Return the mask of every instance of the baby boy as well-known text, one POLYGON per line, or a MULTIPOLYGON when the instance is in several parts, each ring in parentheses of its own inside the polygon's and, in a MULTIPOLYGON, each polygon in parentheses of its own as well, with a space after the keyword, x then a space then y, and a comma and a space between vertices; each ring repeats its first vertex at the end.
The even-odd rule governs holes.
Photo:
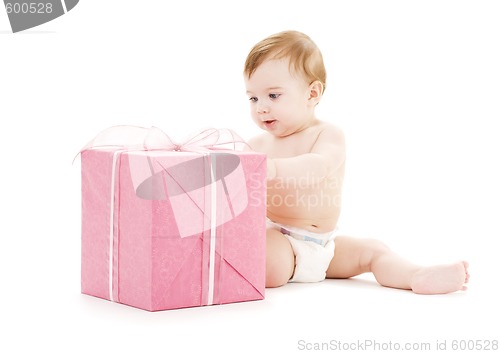
POLYGON ((394 253, 380 241, 335 235, 341 208, 341 193, 345 162, 345 143, 343 133, 336 125, 316 119, 315 108, 320 101, 326 86, 326 72, 320 50, 307 35, 294 31, 286 31, 271 36, 256 44, 249 53, 244 68, 244 77, 252 118, 265 133, 250 140, 249 145, 256 151, 266 153, 268 157, 266 287, 276 287, 291 282, 315 282, 330 278, 347 278, 371 271, 382 286, 404 289, 410 289, 419 294, 441 294, 467 289, 464 285, 469 279, 467 262, 423 267, 411 263, 394 253))

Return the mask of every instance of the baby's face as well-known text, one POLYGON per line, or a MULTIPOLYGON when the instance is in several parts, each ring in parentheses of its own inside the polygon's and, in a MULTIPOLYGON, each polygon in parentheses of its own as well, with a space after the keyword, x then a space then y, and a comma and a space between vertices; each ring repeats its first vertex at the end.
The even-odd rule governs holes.
POLYGON ((309 104, 309 86, 305 80, 299 75, 292 75, 289 70, 289 59, 282 60, 267 60, 259 66, 250 78, 245 77, 245 84, 250 103, 251 116, 257 125, 261 128, 276 136, 283 137, 294 133, 301 130, 308 125, 313 118, 314 110, 314 105, 309 104))

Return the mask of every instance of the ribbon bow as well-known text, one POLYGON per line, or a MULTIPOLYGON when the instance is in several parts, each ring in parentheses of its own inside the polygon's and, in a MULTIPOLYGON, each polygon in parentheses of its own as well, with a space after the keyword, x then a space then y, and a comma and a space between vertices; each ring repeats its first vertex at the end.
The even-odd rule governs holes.
POLYGON ((126 125, 117 125, 104 130, 83 147, 81 151, 97 148, 118 147, 127 150, 133 150, 152 151, 156 150, 179 151, 197 151, 211 149, 221 149, 242 150, 244 146, 249 145, 231 129, 225 129, 207 128, 185 139, 180 143, 175 142, 164 132, 160 129, 156 127, 147 128, 138 126, 126 125))

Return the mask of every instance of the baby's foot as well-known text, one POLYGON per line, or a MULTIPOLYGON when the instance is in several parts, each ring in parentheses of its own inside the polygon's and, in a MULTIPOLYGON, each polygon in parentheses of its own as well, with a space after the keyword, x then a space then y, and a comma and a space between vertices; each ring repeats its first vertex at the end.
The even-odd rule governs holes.
POLYGON ((464 261, 455 263, 454 264, 425 267, 416 272, 413 276, 411 283, 411 287, 414 292, 420 294, 444 294, 454 292, 460 290, 465 290, 468 288, 464 284, 468 282, 469 278, 468 267, 468 263, 464 261))

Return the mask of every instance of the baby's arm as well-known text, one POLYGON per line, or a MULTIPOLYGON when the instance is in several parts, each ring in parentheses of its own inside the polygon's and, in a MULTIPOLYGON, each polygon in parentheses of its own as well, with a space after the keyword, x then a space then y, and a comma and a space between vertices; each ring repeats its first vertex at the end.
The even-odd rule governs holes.
POLYGON ((327 125, 319 135, 310 153, 303 154, 288 158, 278 158, 268 159, 268 178, 271 179, 280 177, 287 178, 294 178, 298 179, 311 177, 316 180, 326 178, 331 172, 336 170, 344 163, 345 157, 345 140, 342 131, 334 126, 327 125))

